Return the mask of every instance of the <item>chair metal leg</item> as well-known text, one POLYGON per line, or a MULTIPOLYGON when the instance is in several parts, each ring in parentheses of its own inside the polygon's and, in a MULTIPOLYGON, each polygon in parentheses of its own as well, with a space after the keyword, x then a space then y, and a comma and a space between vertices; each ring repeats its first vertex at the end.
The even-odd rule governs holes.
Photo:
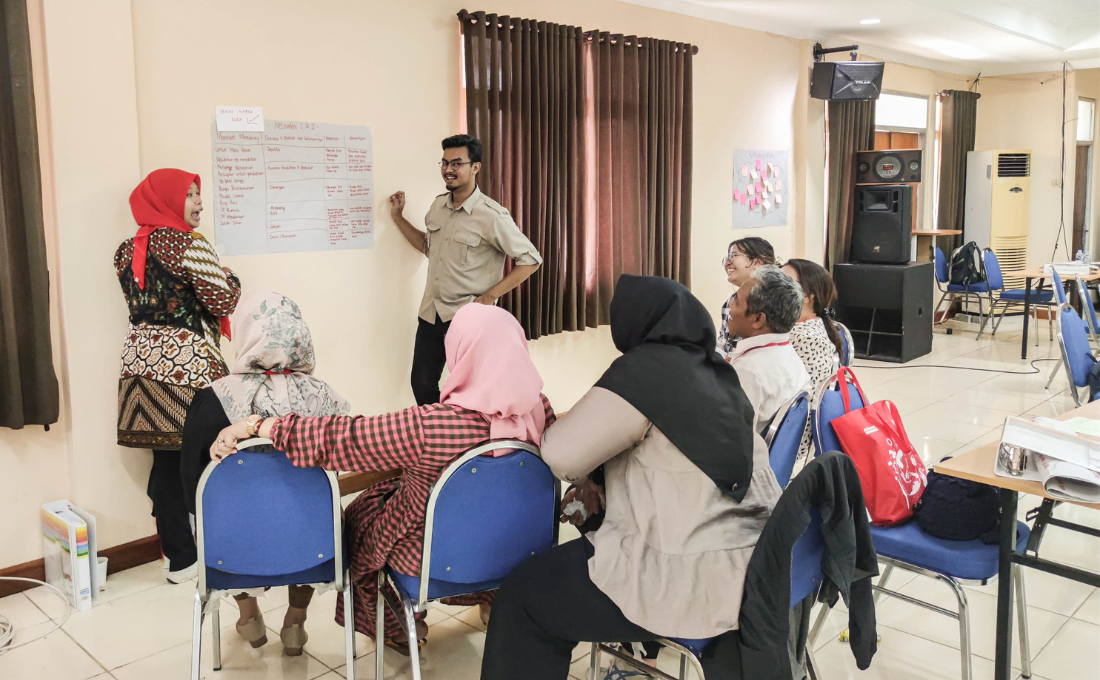
POLYGON ((1046 385, 1046 389, 1050 390, 1049 389, 1055 378, 1062 366, 1061 361, 1058 361, 1054 366, 1048 378, 1046 385))
POLYGON ((983 316, 981 324, 976 339, 980 339, 986 327, 989 322, 996 304, 996 302, 991 299, 990 302, 990 309, 989 313, 983 316))
POLYGON ((1004 309, 1001 314, 997 316, 992 329, 991 337, 995 337, 997 331, 1001 322, 1007 312, 1008 304, 1006 303, 1004 309))
MULTIPOLYGON (((893 564, 887 564, 882 573, 877 584, 881 588, 885 587, 885 585, 894 568, 893 564)), ((883 592, 877 591, 873 595, 875 604, 877 605, 881 599, 883 592)))
POLYGON ((597 676, 599 672, 599 668, 600 648, 599 643, 593 642, 591 647, 590 660, 589 676, 588 680, 600 680, 597 676))
POLYGON ((1022 676, 1026 678, 1031 678, 1031 670, 1029 637, 1027 617, 1025 587, 1022 568, 1018 565, 1013 565, 1013 572, 1015 587, 1020 643, 1021 664, 1022 676))
POLYGON ((192 646, 191 669, 191 680, 200 680, 200 674, 201 646, 203 614, 203 603, 197 590, 195 596, 193 618, 193 633, 192 646))
POLYGON ((355 680, 355 662, 356 658, 355 647, 355 635, 353 587, 350 575, 346 573, 344 577, 344 619, 345 641, 346 671, 346 680, 355 680))
POLYGON ((687 673, 688 655, 681 653, 680 658, 679 680, 687 680, 687 673))
POLYGON ((968 599, 964 589, 954 580, 942 575, 937 575, 938 580, 945 583, 954 591, 958 604, 958 617, 960 633, 960 647, 962 680, 970 680, 973 676, 972 665, 968 599))
POLYGON ((384 572, 380 570, 377 577, 375 649, 376 663, 376 673, 375 680, 383 680, 384 676, 383 656, 384 648, 384 602, 383 589, 385 582, 385 576, 384 572))
POLYGON ((402 604, 406 621, 407 629, 407 635, 409 647, 409 655, 412 673, 412 680, 422 680, 419 653, 419 644, 416 627, 415 610, 415 605, 404 600, 402 604))
POLYGON ((806 656, 806 665, 808 680, 822 680, 818 672, 816 660, 811 646, 807 645, 805 652, 806 656))
POLYGON ((942 323, 935 320, 944 302, 948 298, 948 294, 945 290, 942 295, 934 311, 933 315, 933 319, 935 324, 942 323))
POLYGON ((807 649, 811 648, 815 643, 820 632, 831 611, 831 607, 826 603, 822 603, 821 608, 812 626, 807 638, 807 649))
POLYGON ((221 601, 220 597, 216 602, 212 603, 212 608, 210 612, 212 636, 213 670, 220 671, 222 666, 221 659, 221 646, 220 605, 221 601))
POLYGON ((986 316, 984 310, 982 296, 977 294, 974 296, 977 298, 979 309, 979 316, 981 323, 979 332, 974 340, 979 340, 985 326, 986 320, 986 316))

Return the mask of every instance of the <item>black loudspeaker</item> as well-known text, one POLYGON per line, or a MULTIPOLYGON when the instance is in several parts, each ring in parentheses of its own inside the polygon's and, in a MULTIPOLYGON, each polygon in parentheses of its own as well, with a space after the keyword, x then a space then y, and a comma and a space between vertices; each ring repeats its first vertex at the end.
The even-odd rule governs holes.
POLYGON ((826 100, 870 100, 879 98, 884 68, 884 62, 826 62, 814 62, 811 80, 811 97, 826 100))
POLYGON ((912 186, 899 184, 895 185, 857 185, 855 189, 855 205, 853 218, 850 260, 855 262, 901 264, 910 262, 911 250, 912 209, 912 186))
POLYGON ((838 292, 837 319, 847 326, 852 335, 855 354, 857 358, 897 362, 906 362, 931 352, 932 347, 934 271, 933 264, 913 262, 905 265, 892 265, 845 263, 835 265, 833 273, 838 292))
POLYGON ((857 164, 857 173, 856 180, 857 184, 876 183, 917 183, 921 181, 922 149, 905 149, 903 150, 859 151, 856 156, 857 164))

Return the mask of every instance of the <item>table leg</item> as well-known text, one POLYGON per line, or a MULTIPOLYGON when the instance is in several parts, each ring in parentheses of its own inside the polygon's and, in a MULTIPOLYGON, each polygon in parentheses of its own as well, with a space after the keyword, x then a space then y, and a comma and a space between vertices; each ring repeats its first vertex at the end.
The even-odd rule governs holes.
POLYGON ((1014 552, 1017 537, 1016 522, 1018 495, 1016 491, 1007 489, 1000 489, 1001 521, 998 579, 998 593, 996 617, 995 680, 1010 680, 1012 650, 1013 584, 1012 564, 1011 557, 1014 552))
POLYGON ((1028 327, 1029 323, 1030 299, 1032 278, 1028 277, 1025 280, 1024 311, 1023 322, 1023 333, 1021 353, 1021 358, 1026 361, 1027 355, 1028 327))

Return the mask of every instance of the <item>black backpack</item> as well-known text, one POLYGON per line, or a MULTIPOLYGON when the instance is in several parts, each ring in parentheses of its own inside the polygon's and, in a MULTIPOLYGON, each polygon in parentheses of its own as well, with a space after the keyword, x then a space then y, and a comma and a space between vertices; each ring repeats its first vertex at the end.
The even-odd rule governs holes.
POLYGON ((951 256, 949 275, 949 283, 959 285, 968 285, 986 281, 981 250, 975 242, 971 241, 955 250, 951 256))
POLYGON ((948 540, 966 541, 980 538, 986 543, 997 543, 1001 517, 999 492, 994 487, 930 471, 927 477, 927 486, 914 510, 916 522, 923 531, 932 536, 948 540))

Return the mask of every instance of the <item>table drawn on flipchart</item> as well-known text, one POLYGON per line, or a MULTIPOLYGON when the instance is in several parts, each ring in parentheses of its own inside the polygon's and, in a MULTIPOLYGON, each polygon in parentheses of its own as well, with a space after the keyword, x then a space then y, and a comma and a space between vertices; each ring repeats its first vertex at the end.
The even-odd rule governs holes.
POLYGON ((373 166, 370 129, 366 127, 267 119, 264 133, 243 131, 223 132, 213 129, 213 144, 215 197, 214 206, 218 250, 227 255, 356 249, 373 247, 373 166))

